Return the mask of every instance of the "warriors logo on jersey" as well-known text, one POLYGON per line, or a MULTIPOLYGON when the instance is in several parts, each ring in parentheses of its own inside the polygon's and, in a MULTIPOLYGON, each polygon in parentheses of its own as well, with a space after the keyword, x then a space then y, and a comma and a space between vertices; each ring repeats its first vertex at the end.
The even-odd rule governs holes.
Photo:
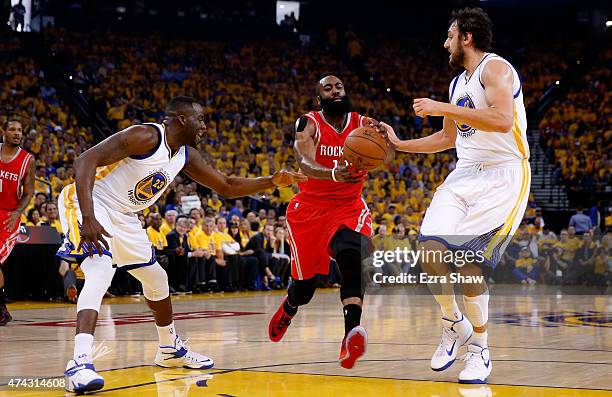
MULTIPOLYGON (((460 124, 455 122, 457 129, 457 133, 463 137, 468 137, 474 134, 476 130, 470 126, 466 124, 460 124)), ((469 94, 465 94, 465 95, 459 98, 455 103, 459 106, 474 109, 476 108, 474 103, 469 94)))
POLYGON ((161 190, 165 189, 168 181, 168 177, 164 171, 160 170, 142 179, 135 185, 134 189, 129 191, 129 197, 131 201, 140 204, 146 203, 150 200, 161 190))

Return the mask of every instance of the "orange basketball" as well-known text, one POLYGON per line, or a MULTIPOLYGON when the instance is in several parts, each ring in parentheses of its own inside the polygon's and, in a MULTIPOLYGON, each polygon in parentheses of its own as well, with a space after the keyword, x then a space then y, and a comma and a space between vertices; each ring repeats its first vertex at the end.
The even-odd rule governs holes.
POLYGON ((375 169, 383 163, 388 153, 391 149, 385 137, 381 133, 370 127, 360 127, 350 132, 344 143, 344 158, 356 168, 360 170, 365 170, 370 171, 375 169))

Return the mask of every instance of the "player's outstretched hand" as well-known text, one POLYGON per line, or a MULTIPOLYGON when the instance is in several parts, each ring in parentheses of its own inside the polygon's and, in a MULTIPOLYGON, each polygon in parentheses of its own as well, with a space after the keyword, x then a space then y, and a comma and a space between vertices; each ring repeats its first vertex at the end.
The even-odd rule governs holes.
POLYGON ((363 170, 359 170, 350 164, 346 165, 342 165, 335 167, 333 172, 336 182, 355 183, 359 183, 365 180, 367 176, 367 171, 363 170))
POLYGON ((81 250, 82 248, 86 248, 90 257, 93 257, 93 247, 97 250, 99 256, 103 256, 103 246, 108 252, 109 248, 108 243, 104 237, 112 238, 112 237, 93 216, 84 216, 82 221, 81 230, 81 240, 79 243, 77 250, 81 250))
POLYGON ((275 186, 279 187, 283 187, 291 185, 295 183, 307 182, 307 176, 300 172, 297 172, 285 170, 281 170, 274 173, 272 180, 275 186))
POLYGON ((4 221, 2 227, 3 225, 4 230, 8 232, 12 232, 14 229, 21 215, 19 211, 13 211, 8 214, 8 216, 4 221))

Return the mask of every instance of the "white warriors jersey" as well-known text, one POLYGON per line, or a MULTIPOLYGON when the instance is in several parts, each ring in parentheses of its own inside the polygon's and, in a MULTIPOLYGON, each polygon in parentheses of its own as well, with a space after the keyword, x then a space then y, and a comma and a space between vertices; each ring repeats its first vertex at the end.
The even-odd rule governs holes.
POLYGON ((483 132, 468 125, 455 122, 457 133, 456 145, 457 155, 460 162, 477 163, 492 163, 519 162, 529 158, 529 149, 526 134, 527 124, 526 113, 523 100, 522 84, 518 72, 507 60, 493 53, 486 53, 481 62, 471 76, 467 78, 467 70, 453 79, 449 88, 450 103, 460 106, 478 109, 490 107, 486 100, 484 86, 481 75, 486 64, 493 60, 499 60, 510 66, 513 74, 514 118, 511 130, 507 132, 483 132))
MULTIPOLYGON (((124 213, 140 211, 154 204, 158 198, 183 168, 187 161, 187 147, 183 146, 176 152, 172 154, 167 142, 165 126, 157 123, 144 123, 155 127, 159 137, 157 146, 148 154, 140 156, 131 156, 109 165, 97 168, 93 190, 93 198, 95 202, 100 202, 108 208, 124 213)), ((75 189, 69 190, 74 193, 75 189)))

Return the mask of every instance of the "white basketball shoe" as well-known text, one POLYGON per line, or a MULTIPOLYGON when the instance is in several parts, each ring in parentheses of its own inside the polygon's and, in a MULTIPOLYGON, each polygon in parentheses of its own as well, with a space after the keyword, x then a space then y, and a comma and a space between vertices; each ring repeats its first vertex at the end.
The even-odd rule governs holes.
POLYGON ((66 383, 65 387, 66 391, 79 394, 90 391, 94 391, 102 389, 104 385, 104 379, 96 373, 93 363, 89 362, 85 362, 81 363, 74 360, 70 360, 67 365, 65 373, 66 383))
POLYGON ((489 353, 489 349, 475 344, 469 344, 467 348, 467 353, 462 358, 465 362, 465 367, 459 374, 459 383, 468 384, 484 384, 491 372, 492 366, 489 353))
POLYGON ((167 368, 174 367, 178 367, 190 369, 209 369, 213 367, 214 363, 212 359, 208 357, 190 350, 178 336, 175 336, 174 346, 159 346, 155 360, 155 364, 161 367, 167 368))
POLYGON ((460 320, 454 321, 444 318, 442 318, 443 324, 443 328, 441 341, 431 360, 431 368, 435 371, 443 371, 450 367, 455 361, 459 348, 467 342, 473 333, 473 326, 463 314, 460 320))

